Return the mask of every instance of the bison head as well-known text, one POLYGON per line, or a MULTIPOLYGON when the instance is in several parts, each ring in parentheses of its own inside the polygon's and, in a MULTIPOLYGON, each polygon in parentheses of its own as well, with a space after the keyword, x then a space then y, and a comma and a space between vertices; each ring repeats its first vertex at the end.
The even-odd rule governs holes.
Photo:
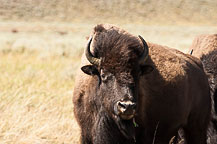
POLYGON ((117 124, 119 128, 125 136, 129 135, 129 127, 133 126, 132 120, 136 113, 139 80, 140 76, 141 76, 150 72, 153 70, 152 66, 144 64, 147 59, 149 52, 148 46, 144 39, 140 36, 136 37, 127 36, 123 34, 117 32, 115 37, 113 33, 108 36, 100 36, 90 37, 87 45, 85 50, 85 54, 87 59, 92 65, 86 65, 81 68, 83 72, 89 75, 96 76, 98 77, 98 85, 96 89, 96 98, 98 102, 105 110, 108 114, 117 124), (91 44, 93 40, 93 44, 94 53, 92 54, 90 50, 91 44))

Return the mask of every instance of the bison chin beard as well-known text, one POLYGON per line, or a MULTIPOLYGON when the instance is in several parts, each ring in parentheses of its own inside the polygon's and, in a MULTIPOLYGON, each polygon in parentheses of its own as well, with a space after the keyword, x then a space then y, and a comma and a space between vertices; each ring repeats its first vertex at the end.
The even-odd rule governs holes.
POLYGON ((125 137, 130 140, 134 140, 135 142, 135 129, 133 121, 133 119, 129 120, 124 120, 119 117, 120 116, 116 116, 115 115, 116 119, 115 121, 120 131, 124 136, 125 137))

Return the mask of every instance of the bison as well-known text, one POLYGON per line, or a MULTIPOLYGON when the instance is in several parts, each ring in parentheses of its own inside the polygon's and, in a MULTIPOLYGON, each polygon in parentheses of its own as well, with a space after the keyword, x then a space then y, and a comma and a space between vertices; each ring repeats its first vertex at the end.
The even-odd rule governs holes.
MULTIPOLYGON (((212 129, 215 131, 217 130, 217 34, 212 34, 208 35, 200 35, 195 38, 190 48, 191 54, 201 60, 204 67, 204 69, 208 77, 209 82, 211 91, 211 96, 213 105, 212 108, 212 124, 210 129, 214 128, 212 129)), ((214 137, 216 137, 215 143, 217 144, 217 133, 215 132, 214 133, 214 137)), ((211 138, 212 140, 212 136, 210 136, 211 138)))
POLYGON ((147 43, 141 36, 134 36, 124 30, 112 25, 105 25, 101 24, 94 27, 89 39, 82 58, 81 67, 77 75, 74 89, 73 100, 75 117, 81 129, 81 142, 85 144, 103 144, 124 143, 128 144, 132 143, 157 144, 168 144, 171 138, 177 134, 178 129, 182 127, 184 129, 186 138, 189 144, 205 144, 207 127, 210 119, 211 104, 209 87, 207 78, 203 70, 201 62, 196 58, 177 50, 151 43, 147 43))

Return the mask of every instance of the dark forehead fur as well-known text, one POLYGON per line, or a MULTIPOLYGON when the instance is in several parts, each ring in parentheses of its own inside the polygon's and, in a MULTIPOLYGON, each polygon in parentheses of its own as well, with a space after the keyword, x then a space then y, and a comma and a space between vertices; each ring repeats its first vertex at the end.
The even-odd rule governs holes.
POLYGON ((100 24, 95 27, 93 33, 93 40, 92 45, 94 53, 95 56, 101 59, 101 67, 113 73, 129 73, 129 75, 133 71, 135 66, 138 65, 138 59, 141 54, 143 50, 142 44, 140 40, 137 36, 134 36, 124 30, 121 29, 111 25, 104 25, 100 24))

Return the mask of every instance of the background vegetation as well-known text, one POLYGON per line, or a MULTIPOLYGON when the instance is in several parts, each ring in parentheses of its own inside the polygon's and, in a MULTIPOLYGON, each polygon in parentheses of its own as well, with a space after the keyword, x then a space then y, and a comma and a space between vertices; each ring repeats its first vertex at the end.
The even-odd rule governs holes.
POLYGON ((217 1, 209 0, 150 0, 79 0, 0 0, 0 143, 5 144, 61 144, 78 143, 79 139, 79 128, 73 116, 72 94, 73 92, 74 78, 80 62, 80 57, 83 51, 86 41, 85 37, 88 36, 94 26, 99 23, 111 23, 121 27, 136 35, 141 35, 148 41, 176 48, 186 53, 192 41, 196 35, 208 33, 217 33, 217 1))
POLYGON ((153 24, 157 23, 176 24, 191 23, 216 25, 217 14, 217 1, 211 0, 176 0, 178 1, 170 0, 109 0, 111 1, 103 0, 18 0, 0 0, 1 6, 0 14, 2 19, 6 20, 17 19, 17 18, 28 21, 32 20, 55 21, 80 22, 87 22, 85 23, 94 22, 113 22, 124 23, 128 22, 153 24))

